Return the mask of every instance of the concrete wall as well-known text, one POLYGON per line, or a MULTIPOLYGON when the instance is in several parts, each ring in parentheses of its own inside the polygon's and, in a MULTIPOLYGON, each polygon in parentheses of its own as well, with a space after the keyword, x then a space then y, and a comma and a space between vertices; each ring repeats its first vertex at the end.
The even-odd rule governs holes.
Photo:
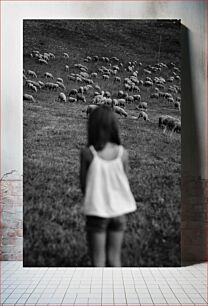
POLYGON ((59 2, 53 1, 47 2, 11 1, 2 3, 1 18, 2 25, 1 48, 2 61, 1 74, 2 85, 1 98, 1 124, 2 138, 1 161, 1 178, 5 173, 9 173, 2 182, 1 203, 1 260, 22 260, 22 254, 22 171, 23 159, 22 135, 22 19, 63 19, 96 18, 103 19, 107 18, 114 19, 158 19, 181 19, 183 25, 182 30, 182 49, 183 55, 182 72, 182 163, 182 220, 181 224, 182 242, 182 264, 201 261, 207 259, 206 247, 207 243, 207 228, 208 183, 207 150, 207 74, 207 43, 206 37, 207 25, 207 1, 179 1, 86 1, 71 1, 59 2))

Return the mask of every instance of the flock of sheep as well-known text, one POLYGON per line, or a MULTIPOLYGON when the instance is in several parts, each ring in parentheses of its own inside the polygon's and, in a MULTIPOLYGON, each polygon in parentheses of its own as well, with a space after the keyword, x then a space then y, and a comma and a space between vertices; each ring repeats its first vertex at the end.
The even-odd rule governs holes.
MULTIPOLYGON (((23 78, 24 90, 23 99, 35 103, 39 92, 46 91, 53 92, 56 102, 69 103, 76 103, 80 102, 87 106, 85 110, 87 117, 97 106, 105 104, 112 108, 115 112, 121 116, 137 119, 142 118, 146 121, 150 121, 148 114, 148 101, 143 101, 144 96, 148 96, 149 101, 153 101, 157 103, 165 102, 168 107, 176 109, 180 118, 181 91, 180 82, 180 69, 173 63, 166 64, 161 62, 153 65, 145 65, 141 62, 131 61, 124 63, 116 57, 112 57, 88 56, 83 59, 83 63, 77 63, 73 65, 69 65, 70 61, 70 55, 66 53, 61 54, 62 62, 62 70, 63 76, 56 77, 47 69, 49 62, 51 67, 53 63, 58 58, 52 53, 45 53, 41 54, 38 50, 33 50, 29 56, 38 64, 45 66, 45 73, 41 75, 32 70, 23 70, 23 78), (128 114, 128 104, 134 105, 136 117, 128 114), (110 89, 105 91, 103 86, 110 89)), ((168 115, 160 115, 158 121, 158 126, 163 129, 164 134, 168 130, 175 132, 181 132, 181 123, 179 118, 168 115)))

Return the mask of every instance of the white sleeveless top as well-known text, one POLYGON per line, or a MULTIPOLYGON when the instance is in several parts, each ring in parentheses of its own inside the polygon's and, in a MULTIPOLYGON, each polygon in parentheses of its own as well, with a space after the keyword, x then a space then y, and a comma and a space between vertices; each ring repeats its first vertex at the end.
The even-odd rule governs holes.
POLYGON ((136 209, 136 204, 129 185, 128 179, 126 175, 123 167, 123 163, 121 158, 124 150, 123 146, 119 146, 118 154, 116 158, 112 160, 105 160, 99 156, 93 146, 90 146, 90 149, 93 155, 93 159, 89 167, 87 175, 86 184, 86 190, 84 200, 84 213, 87 215, 92 215, 107 218, 114 217, 135 211, 136 209))

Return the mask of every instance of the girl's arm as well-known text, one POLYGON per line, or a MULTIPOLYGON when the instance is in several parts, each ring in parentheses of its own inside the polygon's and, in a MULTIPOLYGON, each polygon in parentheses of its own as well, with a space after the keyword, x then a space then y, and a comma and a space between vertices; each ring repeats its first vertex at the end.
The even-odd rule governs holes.
POLYGON ((83 195, 85 194, 86 186, 86 182, 87 172, 90 164, 93 158, 91 151, 87 148, 85 148, 81 150, 80 155, 80 185, 83 195))
POLYGON ((129 170, 129 159, 127 150, 124 149, 123 156, 122 154, 122 159, 124 170, 127 176, 128 176, 129 170))

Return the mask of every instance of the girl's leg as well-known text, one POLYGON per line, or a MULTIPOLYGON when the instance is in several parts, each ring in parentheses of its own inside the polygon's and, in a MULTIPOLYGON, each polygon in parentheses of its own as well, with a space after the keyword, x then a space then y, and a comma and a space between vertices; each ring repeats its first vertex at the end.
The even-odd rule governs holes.
POLYGON ((88 241, 91 259, 92 261, 92 265, 95 267, 105 267, 106 261, 105 248, 106 250, 106 232, 98 232, 88 231, 87 234, 88 241))
POLYGON ((124 233, 123 229, 122 231, 110 231, 108 232, 107 241, 107 262, 108 266, 113 267, 120 267, 121 265, 121 250, 123 239, 124 233))

